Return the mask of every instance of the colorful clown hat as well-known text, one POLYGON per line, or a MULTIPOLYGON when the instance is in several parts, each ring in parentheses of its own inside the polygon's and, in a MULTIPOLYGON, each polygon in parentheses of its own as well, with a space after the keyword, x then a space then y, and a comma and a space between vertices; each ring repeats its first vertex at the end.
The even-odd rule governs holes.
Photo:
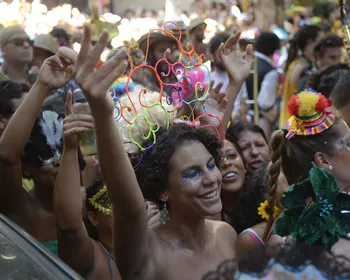
POLYGON ((298 135, 302 136, 318 134, 328 129, 333 125, 335 121, 335 117, 327 108, 331 106, 332 102, 323 95, 311 89, 303 91, 296 95, 292 96, 288 104, 288 108, 289 112, 292 116, 289 118, 287 128, 288 126, 288 132, 286 136, 287 139, 291 139, 293 136, 298 135))

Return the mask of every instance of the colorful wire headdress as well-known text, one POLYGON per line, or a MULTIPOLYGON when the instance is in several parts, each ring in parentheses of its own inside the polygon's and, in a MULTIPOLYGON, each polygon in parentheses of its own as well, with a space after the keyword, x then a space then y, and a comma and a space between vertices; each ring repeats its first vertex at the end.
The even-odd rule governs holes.
MULTIPOLYGON (((152 142, 151 146, 155 144, 157 139, 157 133, 160 128, 167 129, 174 122, 177 109, 185 105, 189 107, 190 114, 182 116, 179 118, 191 125, 198 125, 200 119, 206 116, 218 119, 215 115, 214 108, 208 100, 208 94, 210 90, 210 78, 209 71, 204 64, 205 58, 204 54, 198 55, 195 51, 193 45, 189 44, 185 47, 181 46, 182 33, 181 29, 175 22, 165 22, 163 30, 153 30, 148 34, 146 51, 145 56, 145 62, 139 65, 134 64, 131 54, 138 46, 133 46, 129 47, 128 56, 130 67, 130 72, 125 83, 125 87, 126 95, 121 98, 115 98, 116 106, 115 118, 118 124, 118 128, 125 144, 130 145, 128 152, 136 152, 136 149, 142 152, 148 150, 151 145, 143 146, 145 142, 152 142), (163 57, 153 67, 147 63, 147 58, 149 54, 150 45, 150 37, 153 32, 157 32, 169 37, 176 43, 179 54, 178 59, 174 63, 168 60, 167 55, 171 50, 166 50, 163 57), (133 74, 140 69, 151 71, 156 80, 159 90, 155 92, 141 86, 131 86, 133 74), (173 83, 165 82, 163 79, 171 75, 177 77, 177 81, 173 83), (167 64, 167 70, 159 74, 160 64, 167 64), (198 115, 194 112, 201 106, 203 114, 198 115), (175 37, 173 25, 175 26, 179 35, 175 37), (206 71, 205 75, 200 71, 206 71)), ((215 129, 220 139, 224 133, 224 129, 222 124, 222 132, 212 125, 207 125, 215 129)), ((113 92, 110 93, 115 96, 113 92)))
POLYGON ((335 117, 327 108, 331 106, 332 102, 323 95, 311 89, 303 91, 296 95, 292 96, 288 104, 288 108, 289 112, 292 116, 289 118, 287 126, 289 132, 286 134, 286 138, 289 139, 296 135, 306 136, 307 135, 315 135, 321 133, 329 128, 333 125, 335 121, 335 117))
POLYGON ((112 212, 112 205, 111 200, 108 194, 107 187, 105 186, 97 192, 93 197, 89 199, 90 204, 98 211, 103 213, 107 215, 110 215, 112 212))

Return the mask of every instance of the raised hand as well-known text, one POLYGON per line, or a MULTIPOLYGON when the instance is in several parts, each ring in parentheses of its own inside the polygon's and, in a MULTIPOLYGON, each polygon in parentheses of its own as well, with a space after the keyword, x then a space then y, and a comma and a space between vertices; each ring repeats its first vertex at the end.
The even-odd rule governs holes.
MULTIPOLYGON (((197 111, 196 109, 197 116, 205 114, 212 114, 218 117, 222 122, 227 104, 226 93, 221 92, 223 84, 222 82, 218 83, 214 88, 215 81, 212 80, 210 84, 210 90, 208 95, 208 99, 206 101, 202 101, 197 104, 197 111)), ((205 116, 200 119, 201 125, 212 125, 219 128, 220 122, 216 118, 209 116, 205 116)))
POLYGON ((231 81, 240 82, 244 82, 248 76, 250 72, 252 63, 253 55, 253 47, 249 44, 244 52, 240 51, 239 40, 241 35, 241 31, 236 33, 229 38, 225 44, 223 42, 220 46, 218 50, 219 56, 223 62, 227 72, 231 81))
POLYGON ((42 66, 39 71, 38 77, 36 82, 48 89, 50 91, 64 86, 72 79, 74 75, 73 71, 74 67, 74 56, 71 55, 73 51, 65 47, 61 47, 56 55, 52 56, 45 60, 42 66))
POLYGON ((67 96, 65 110, 66 108, 66 116, 64 120, 64 147, 65 149, 69 148, 73 149, 77 149, 79 144, 78 137, 79 133, 82 133, 94 128, 93 117, 90 115, 80 114, 74 115, 72 108, 72 92, 69 92, 67 96))
POLYGON ((84 37, 75 67, 76 79, 77 82, 83 91, 91 107, 93 113, 97 111, 100 113, 113 113, 114 109, 114 104, 112 99, 108 92, 108 90, 113 83, 119 76, 123 74, 128 64, 125 59, 126 55, 126 49, 120 50, 116 55, 97 70, 94 69, 100 59, 100 57, 107 44, 108 38, 108 32, 103 31, 97 44, 91 49, 91 27, 87 25, 84 28, 84 37))

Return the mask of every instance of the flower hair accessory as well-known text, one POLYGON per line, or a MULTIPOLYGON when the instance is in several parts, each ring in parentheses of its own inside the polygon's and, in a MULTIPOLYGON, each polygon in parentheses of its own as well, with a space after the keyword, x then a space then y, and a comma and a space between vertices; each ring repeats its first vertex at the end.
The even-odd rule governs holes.
POLYGON ((105 186, 97 192, 93 197, 89 199, 90 204, 98 211, 99 211, 107 215, 110 215, 112 212, 112 204, 110 198, 108 194, 107 187, 105 186))
MULTIPOLYGON (((267 211, 269 204, 267 200, 263 201, 265 202, 260 203, 260 207, 258 207, 258 215, 262 217, 262 219, 269 220, 269 215, 267 211)), ((274 206, 274 214, 273 212, 274 219, 276 219, 280 213, 280 209, 276 206, 274 206)))
POLYGON ((290 139, 296 135, 301 135, 301 136, 318 134, 328 129, 333 125, 335 121, 335 117, 327 108, 331 106, 332 102, 320 93, 318 93, 311 89, 303 91, 296 95, 292 96, 288 104, 288 108, 289 112, 292 116, 289 118, 287 126, 288 130, 285 138, 290 139))

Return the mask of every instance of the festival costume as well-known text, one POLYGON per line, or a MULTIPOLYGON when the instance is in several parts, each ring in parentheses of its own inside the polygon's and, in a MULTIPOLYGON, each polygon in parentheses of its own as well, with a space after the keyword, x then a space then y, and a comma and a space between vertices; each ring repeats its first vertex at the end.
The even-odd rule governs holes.
MULTIPOLYGON (((293 185, 286 189, 283 196, 281 198, 281 202, 285 209, 282 216, 276 221, 274 231, 277 234, 281 236, 292 236, 295 243, 302 242, 309 245, 321 244, 329 250, 341 237, 345 238, 350 231, 350 197, 346 194, 340 192, 340 188, 337 182, 329 172, 325 169, 320 168, 313 163, 309 178, 302 182, 293 185)), ((292 138, 296 136, 300 137, 314 135, 321 133, 329 129, 335 122, 335 117, 327 108, 331 106, 331 101, 321 94, 310 89, 292 97, 288 104, 289 113, 292 115, 288 121, 288 131, 285 136, 287 141, 291 141, 292 138)))
MULTIPOLYGON (((165 22, 163 30, 152 30, 149 34, 143 35, 138 42, 138 46, 129 46, 128 56, 130 67, 130 72, 127 78, 124 77, 111 88, 111 95, 115 98, 116 85, 125 85, 125 90, 124 101, 122 98, 115 99, 116 103, 116 111, 115 116, 124 144, 136 147, 137 151, 133 148, 131 153, 141 153, 141 158, 139 163, 134 166, 135 171, 143 161, 144 153, 151 149, 156 142, 159 130, 165 131, 175 122, 177 109, 185 105, 188 109, 189 113, 180 117, 181 121, 193 126, 197 126, 201 118, 206 117, 212 117, 218 119, 215 114, 215 109, 208 99, 210 88, 210 74, 204 62, 206 60, 204 55, 198 55, 194 49, 194 46, 189 44, 183 48, 181 43, 182 35, 181 29, 175 22, 165 22), (175 44, 179 53, 178 60, 172 64, 167 58, 167 54, 171 50, 166 50, 163 57, 153 67, 147 63, 150 46, 160 40, 170 42, 175 44), (145 76, 145 83, 149 82, 148 86, 141 88, 135 87, 131 78, 134 72, 142 69, 145 76), (139 47, 145 54, 144 62, 138 65, 134 64, 132 54, 139 47), (167 65, 167 70, 159 74, 159 64, 167 65), (202 107, 202 114, 198 116, 194 113, 198 107, 202 107), (171 77, 176 77, 175 81, 169 81, 171 77), (157 98, 149 97, 156 94, 157 98), (153 92, 156 87, 157 92, 153 92)), ((224 128, 207 125, 214 129, 219 137, 224 135, 224 128)))

